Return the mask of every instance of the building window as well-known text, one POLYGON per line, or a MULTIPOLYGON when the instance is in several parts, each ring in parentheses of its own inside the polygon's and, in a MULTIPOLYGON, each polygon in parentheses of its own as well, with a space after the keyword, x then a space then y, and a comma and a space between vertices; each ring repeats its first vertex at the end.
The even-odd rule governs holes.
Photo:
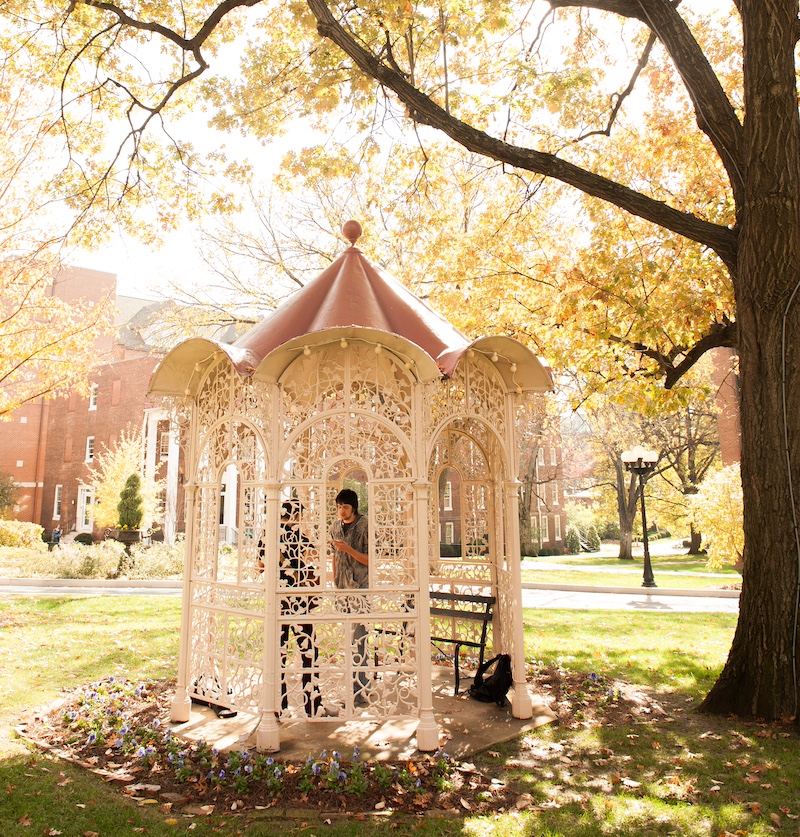
POLYGON ((541 526, 540 524, 541 534, 540 541, 542 545, 549 540, 549 520, 546 514, 541 517, 541 526))
POLYGON ((552 500, 554 505, 559 505, 559 489, 557 481, 553 481, 552 486, 552 500))
POLYGON ((443 509, 449 511, 453 509, 452 500, 452 484, 450 481, 446 481, 444 488, 443 509))
POLYGON ((168 430, 162 430, 159 441, 159 459, 163 461, 168 459, 169 453, 170 434, 168 430))
POLYGON ((537 464, 543 466, 545 463, 544 449, 541 445, 538 449, 537 458, 537 464))
POLYGON ((554 518, 554 535, 556 541, 560 541, 562 536, 561 535, 561 518, 557 514, 554 518))
POLYGON ((450 544, 454 543, 454 524, 451 522, 447 522, 445 525, 445 543, 450 544))
POLYGON ((94 456, 95 436, 88 436, 86 442, 86 448, 85 461, 89 463, 93 462, 94 456))
POLYGON ((53 512, 53 520, 59 520, 61 516, 62 494, 62 485, 55 485, 54 509, 53 512))
POLYGON ((21 416, 20 419, 20 423, 23 424, 27 424, 28 418, 27 420, 27 416, 21 416))
POLYGON ((89 402, 88 410, 97 410, 97 401, 99 386, 96 382, 90 385, 89 402))
POLYGON ((551 466, 557 466, 557 451, 555 445, 551 445, 550 450, 550 462, 551 466))
POLYGON ((23 467, 24 463, 24 460, 16 460, 16 467, 19 468, 23 467))

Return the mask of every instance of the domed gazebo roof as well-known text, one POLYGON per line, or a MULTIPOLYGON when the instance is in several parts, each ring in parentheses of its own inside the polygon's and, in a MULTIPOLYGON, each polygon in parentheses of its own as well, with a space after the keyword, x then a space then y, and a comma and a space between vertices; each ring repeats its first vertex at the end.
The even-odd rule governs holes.
POLYGON ((400 283, 378 271, 355 245, 363 230, 357 221, 347 221, 341 230, 352 245, 324 271, 286 300, 260 322, 231 345, 199 337, 185 341, 168 353, 154 375, 150 389, 153 394, 172 395, 191 394, 194 369, 218 351, 224 352, 241 375, 276 381, 299 349, 319 343, 359 336, 397 351, 415 362, 420 379, 452 376, 463 354, 471 349, 484 352, 498 362, 498 367, 510 391, 546 391, 552 389, 552 378, 548 368, 520 342, 505 336, 485 337, 472 341, 400 283))

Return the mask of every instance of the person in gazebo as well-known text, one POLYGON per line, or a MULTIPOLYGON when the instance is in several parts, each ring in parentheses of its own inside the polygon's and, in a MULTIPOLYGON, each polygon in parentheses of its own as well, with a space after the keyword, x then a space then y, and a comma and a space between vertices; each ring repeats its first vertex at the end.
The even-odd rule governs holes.
MULTIPOLYGON (((330 534, 335 551, 334 560, 334 582, 337 589, 359 589, 368 587, 369 579, 368 535, 368 518, 358 513, 358 494, 350 489, 344 489, 336 495, 337 518, 332 525, 330 534)), ((353 644, 356 649, 355 665, 364 665, 366 652, 366 627, 360 623, 354 623, 353 628, 353 644)), ((366 695, 367 677, 363 669, 359 669, 354 682, 354 702, 357 707, 367 705, 366 695)))

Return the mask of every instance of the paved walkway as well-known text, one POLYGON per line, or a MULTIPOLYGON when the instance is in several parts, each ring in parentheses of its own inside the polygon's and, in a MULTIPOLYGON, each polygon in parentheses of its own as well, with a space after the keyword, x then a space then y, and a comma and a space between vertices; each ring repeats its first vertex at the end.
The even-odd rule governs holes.
MULTIPOLYGON (((522 590, 523 606, 527 608, 628 610, 678 612, 715 612, 738 613, 738 593, 734 591, 693 591, 656 588, 648 592, 640 587, 621 588, 585 587, 574 585, 553 585, 525 583, 522 590)), ((147 582, 34 579, 0 579, 0 596, 89 596, 112 595, 123 596, 142 595, 181 596, 180 582, 147 582)))

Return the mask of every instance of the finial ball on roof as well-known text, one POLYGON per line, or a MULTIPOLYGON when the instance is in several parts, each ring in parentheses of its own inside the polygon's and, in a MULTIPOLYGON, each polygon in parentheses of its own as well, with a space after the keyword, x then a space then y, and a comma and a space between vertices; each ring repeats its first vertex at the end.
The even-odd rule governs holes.
POLYGON ((342 227, 342 234, 353 246, 358 239, 359 239, 362 234, 362 226, 358 221, 352 220, 347 220, 342 227))

